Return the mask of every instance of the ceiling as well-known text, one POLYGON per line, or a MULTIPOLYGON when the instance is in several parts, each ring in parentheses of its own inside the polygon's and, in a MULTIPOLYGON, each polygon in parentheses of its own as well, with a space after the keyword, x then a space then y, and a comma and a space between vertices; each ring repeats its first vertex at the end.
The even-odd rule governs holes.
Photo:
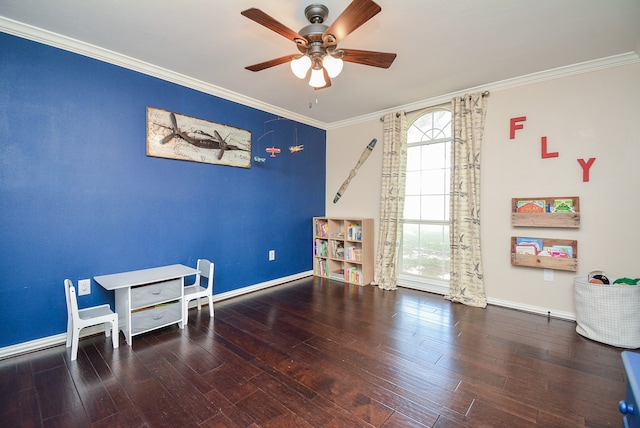
MULTIPOLYGON (((236 101, 326 128, 357 119, 431 101, 478 88, 487 89, 499 82, 587 63, 637 61, 640 50, 640 0, 376 0, 383 10, 340 42, 338 47, 398 53, 397 59, 388 70, 346 62, 341 75, 332 80, 332 87, 315 91, 303 80, 295 78, 286 63, 257 73, 243 67, 297 52, 293 42, 242 16, 239 12, 252 7, 260 9, 296 32, 307 24, 303 11, 313 0, 55 0, 1 0, 0 5, 0 31, 39 41, 138 70, 236 101)), ((328 26, 346 8, 351 0, 321 0, 329 9, 328 26)))

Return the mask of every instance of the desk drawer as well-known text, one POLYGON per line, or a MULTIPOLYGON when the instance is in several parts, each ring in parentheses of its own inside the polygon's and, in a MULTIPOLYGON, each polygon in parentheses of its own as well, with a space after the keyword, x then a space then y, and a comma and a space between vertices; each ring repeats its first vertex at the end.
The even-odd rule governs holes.
POLYGON ((140 308, 177 299, 182 296, 182 280, 180 279, 170 280, 147 285, 143 285, 131 288, 131 305, 132 309, 140 308))
POLYGON ((166 304, 146 309, 136 311, 131 314, 131 321, 132 325, 131 332, 133 335, 178 322, 182 320, 182 306, 180 301, 172 303, 166 304))

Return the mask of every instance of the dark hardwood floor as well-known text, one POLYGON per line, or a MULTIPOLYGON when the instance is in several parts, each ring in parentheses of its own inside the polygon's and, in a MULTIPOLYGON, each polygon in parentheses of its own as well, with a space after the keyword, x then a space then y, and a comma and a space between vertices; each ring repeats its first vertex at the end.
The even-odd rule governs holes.
POLYGON ((622 419, 616 405, 625 395, 625 379, 619 349, 585 339, 575 333, 575 323, 493 306, 481 309, 450 303, 441 296, 405 289, 387 293, 373 286, 359 287, 308 278, 215 304, 215 317, 211 320, 207 310, 190 309, 190 322, 183 331, 175 326, 138 336, 130 348, 121 336, 120 349, 113 350, 103 334, 82 339, 77 361, 72 362, 64 345, 0 361, 0 425, 8 427, 368 427, 620 427, 622 419))

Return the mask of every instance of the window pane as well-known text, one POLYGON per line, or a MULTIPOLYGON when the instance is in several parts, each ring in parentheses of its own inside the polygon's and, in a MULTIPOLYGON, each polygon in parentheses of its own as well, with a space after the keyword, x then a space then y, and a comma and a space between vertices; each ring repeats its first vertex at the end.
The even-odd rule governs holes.
POLYGON ((420 219, 420 196, 405 196, 404 219, 420 219))
POLYGON ((414 224, 403 224, 402 246, 401 244, 402 251, 399 258, 400 262, 403 267, 402 272, 419 275, 421 267, 419 232, 419 226, 414 224))
POLYGON ((441 143, 435 143, 422 146, 422 161, 421 168, 426 169, 443 168, 445 160, 445 145, 441 143))
POLYGON ((444 220, 448 222, 450 218, 450 197, 451 196, 447 195, 445 197, 445 215, 444 220))
POLYGON ((420 162, 420 158, 421 160, 420 154, 423 146, 415 146, 413 147, 408 147, 407 152, 407 171, 418 171, 421 169, 420 162))
POLYGON ((448 244, 448 226, 430 225, 420 225, 420 242, 423 271, 424 274, 441 279, 445 279, 445 273, 448 278, 449 245, 448 244))
POLYGON ((401 262, 403 267, 402 271, 409 274, 432 277, 444 280, 449 280, 449 251, 448 226, 444 225, 428 225, 404 224, 403 227, 401 262))
POLYGON ((446 251, 447 255, 447 259, 449 259, 450 241, 450 233, 449 235, 450 230, 449 225, 444 225, 443 228, 443 239, 444 245, 443 247, 446 251))
MULTIPOLYGON (((433 115, 428 113, 420 117, 415 121, 413 125, 423 133, 425 133, 431 130, 433 121, 433 115)), ((417 141, 421 141, 423 139, 421 139, 417 141)))
POLYGON ((412 172, 406 172, 406 176, 405 195, 419 195, 421 190, 421 181, 420 177, 421 175, 420 171, 416 171, 412 172))
POLYGON ((420 220, 445 220, 445 209, 444 205, 445 201, 445 195, 435 195, 433 196, 422 196, 421 201, 421 213, 420 220))
POLYGON ((442 110, 434 112, 434 128, 440 129, 440 133, 435 138, 439 139, 442 138, 450 138, 451 134, 451 115, 449 111, 442 110))
POLYGON ((444 173, 444 192, 442 193, 450 194, 450 188, 451 170, 448 168, 443 171, 444 173))
POLYGON ((442 226, 434 225, 420 225, 420 241, 421 247, 430 249, 426 252, 441 251, 442 249, 442 226))
POLYGON ((451 140, 449 140, 445 142, 445 162, 446 168, 451 168, 451 161, 452 163, 451 156, 451 140))
POLYGON ((408 129, 407 136, 407 141, 409 144, 422 141, 421 140, 423 135, 423 133, 419 128, 414 125, 413 125, 408 129))
MULTIPOLYGON (((445 175, 444 170, 440 169, 441 170, 427 170, 422 172, 420 189, 423 195, 430 195, 437 194, 441 195, 448 192, 445 188, 445 175)), ((408 173, 407 175, 407 184, 408 182, 408 173)), ((406 193, 409 194, 408 190, 406 193)))

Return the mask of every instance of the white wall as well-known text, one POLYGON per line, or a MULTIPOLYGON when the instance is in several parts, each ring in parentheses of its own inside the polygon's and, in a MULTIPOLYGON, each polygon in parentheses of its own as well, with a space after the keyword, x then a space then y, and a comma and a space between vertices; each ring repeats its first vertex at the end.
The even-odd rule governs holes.
MULTIPOLYGON (((640 166, 640 64, 635 63, 502 90, 493 90, 489 98, 482 155, 482 241, 486 293, 489 302, 570 318, 574 317, 573 278, 596 268, 604 269, 611 279, 622 276, 640 277, 640 231, 637 220, 640 209, 640 166), (578 241, 578 273, 554 270, 554 282, 543 281, 543 269, 511 266, 510 261, 510 236, 536 236, 546 238, 574 239, 578 241), (545 196, 580 196, 581 224, 580 229, 512 228, 510 224, 511 198, 527 198, 545 196), (578 158, 586 159, 597 158, 590 170, 590 182, 583 182, 578 158), (510 118, 526 116, 523 129, 517 131, 515 140, 509 140, 510 118), (547 136, 548 152, 559 152, 558 158, 542 159, 541 152, 541 136, 547 136)), ((381 163, 382 125, 378 119, 327 131, 327 215, 372 217, 378 220, 381 163), (337 205, 332 203, 333 197, 368 142, 376 136, 380 142, 337 205)))
POLYGON ((334 217, 352 217, 373 218, 376 230, 374 248, 377 246, 377 228, 379 217, 379 205, 380 197, 382 161, 382 122, 378 119, 334 130, 327 131, 327 140, 326 215, 334 217), (347 189, 337 203, 332 203, 336 193, 358 161, 362 153, 373 138, 377 139, 376 145, 366 161, 359 169, 356 176, 352 179, 347 189))

